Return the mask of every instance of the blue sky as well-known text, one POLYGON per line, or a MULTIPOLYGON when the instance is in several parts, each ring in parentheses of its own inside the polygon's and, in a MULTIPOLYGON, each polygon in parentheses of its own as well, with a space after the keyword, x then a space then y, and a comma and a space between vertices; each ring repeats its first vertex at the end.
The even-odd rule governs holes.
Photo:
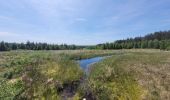
POLYGON ((61 44, 62 43, 84 45, 91 45, 106 42, 112 42, 118 39, 124 39, 129 37, 142 36, 148 33, 163 30, 170 30, 170 0, 0 0, 0 41, 2 40, 10 42, 25 42, 28 40, 36 42, 44 42, 61 44))

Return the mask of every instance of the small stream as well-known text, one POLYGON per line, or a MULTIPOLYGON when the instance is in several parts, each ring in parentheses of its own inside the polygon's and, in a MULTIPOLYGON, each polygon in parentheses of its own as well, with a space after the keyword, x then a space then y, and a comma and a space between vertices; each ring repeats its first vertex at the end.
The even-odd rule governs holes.
POLYGON ((83 59, 78 61, 81 68, 86 72, 88 72, 88 70, 90 66, 91 65, 95 63, 99 62, 108 57, 112 57, 110 56, 98 56, 100 57, 96 57, 85 59, 83 59))
MULTIPOLYGON (((86 86, 88 87, 87 84, 87 78, 89 74, 91 65, 92 65, 101 61, 108 57, 112 57, 110 56, 97 56, 99 57, 95 57, 86 59, 79 60, 79 64, 80 66, 84 71, 86 75, 83 77, 81 81, 79 86, 87 87, 86 86)), ((87 90, 85 93, 84 98, 82 99, 89 100, 94 100, 95 98, 93 96, 92 92, 87 90)))
MULTIPOLYGON (((77 83, 79 84, 75 83, 80 86, 82 85, 86 85, 87 78, 89 71, 89 69, 91 65, 101 61, 106 58, 108 57, 112 57, 110 56, 98 56, 100 57, 95 57, 86 59, 78 60, 78 62, 81 68, 82 68, 86 75, 77 83)), ((74 94, 75 96, 75 90, 76 92, 78 85, 77 87, 74 83, 69 86, 66 86, 64 90, 63 88, 62 98, 63 96, 62 100, 67 100, 68 97, 73 97, 74 94)), ((87 92, 87 94, 83 97, 87 99, 85 100, 93 100, 92 96, 87 92)))

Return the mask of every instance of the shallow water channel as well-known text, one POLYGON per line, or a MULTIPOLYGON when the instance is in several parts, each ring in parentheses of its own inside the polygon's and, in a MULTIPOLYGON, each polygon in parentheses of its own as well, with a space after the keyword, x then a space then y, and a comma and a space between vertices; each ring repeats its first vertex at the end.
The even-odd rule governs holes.
POLYGON ((111 57, 109 56, 103 56, 99 57, 95 57, 86 59, 84 59, 78 61, 81 68, 86 72, 88 72, 88 70, 91 64, 92 65, 93 64, 101 61, 107 57, 111 57))
MULTIPOLYGON (((81 86, 85 86, 87 81, 86 81, 89 71, 89 67, 93 64, 99 62, 108 57, 112 57, 110 56, 97 56, 99 57, 95 57, 86 59, 78 60, 78 62, 80 66, 84 71, 86 74, 84 77, 82 77, 78 83, 79 84, 75 83, 78 85, 72 84, 64 87, 66 88, 63 89, 62 96, 62 100, 67 100, 68 97, 73 97, 74 96, 76 92, 75 92, 77 89, 77 87, 83 85, 81 86)), ((84 97, 88 99, 86 100, 90 100, 92 99, 89 99, 93 97, 89 96, 88 92, 86 93, 84 97)))

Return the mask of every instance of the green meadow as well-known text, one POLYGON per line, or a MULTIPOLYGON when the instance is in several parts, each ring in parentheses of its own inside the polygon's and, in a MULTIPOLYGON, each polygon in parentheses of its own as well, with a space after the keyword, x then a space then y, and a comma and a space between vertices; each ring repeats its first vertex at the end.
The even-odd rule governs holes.
POLYGON ((2 52, 0 52, 0 99, 5 100, 58 100, 82 100, 83 98, 96 100, 170 100, 170 52, 158 50, 133 49, 131 50, 69 50, 47 51, 35 51, 27 50, 25 51, 21 50, 2 52), (83 71, 78 62, 78 60, 96 57, 99 56, 110 56, 97 63, 91 65, 89 69, 88 75, 83 71))

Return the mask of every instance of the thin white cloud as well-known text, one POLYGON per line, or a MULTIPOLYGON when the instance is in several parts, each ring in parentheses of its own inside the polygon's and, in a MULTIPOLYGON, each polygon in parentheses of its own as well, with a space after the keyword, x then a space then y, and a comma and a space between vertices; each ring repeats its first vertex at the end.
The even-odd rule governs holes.
MULTIPOLYGON (((84 43, 88 42, 91 43, 109 40, 107 39, 113 40, 111 39, 117 36, 124 35, 128 34, 132 32, 139 32, 154 24, 153 21, 156 20, 155 22, 162 20, 163 19, 159 19, 162 13, 165 13, 166 9, 158 11, 156 11, 164 7, 162 5, 170 0, 161 0, 157 1, 153 0, 122 0, 118 1, 110 0, 24 0, 20 1, 20 0, 13 1, 9 0, 1 1, 6 3, 0 3, 1 7, 2 14, 1 12, 0 17, 1 24, 0 31, 6 30, 11 31, 18 33, 18 34, 7 32, 0 32, 0 39, 8 39, 8 37, 12 37, 13 40, 30 40, 45 41, 73 43, 84 43), (146 17, 153 16, 153 12, 160 13, 155 18, 151 19, 146 17), (13 39, 14 36, 18 38, 13 39), (10 18, 11 15, 14 18, 10 18)), ((164 20, 163 22, 169 23, 167 10, 167 20, 164 20)))
POLYGON ((30 1, 25 1, 32 6, 35 10, 43 16, 46 17, 60 17, 62 15, 69 13, 73 10, 75 9, 72 7, 72 3, 73 4, 75 3, 71 2, 73 0, 28 0, 30 1))
POLYGON ((0 36, 2 37, 13 36, 18 36, 19 34, 8 32, 0 32, 0 36))
POLYGON ((13 18, 9 17, 0 15, 0 20, 11 20, 13 18))
POLYGON ((25 42, 29 40, 29 41, 34 42, 32 41, 37 42, 48 42, 50 41, 50 39, 47 41, 46 41, 47 39, 47 38, 43 36, 39 36, 35 34, 36 35, 34 35, 27 33, 21 33, 23 34, 19 33, 5 32, 0 32, 0 40, 6 41, 9 42, 25 42))
POLYGON ((74 19, 77 21, 84 22, 88 20, 85 18, 78 18, 74 19))

